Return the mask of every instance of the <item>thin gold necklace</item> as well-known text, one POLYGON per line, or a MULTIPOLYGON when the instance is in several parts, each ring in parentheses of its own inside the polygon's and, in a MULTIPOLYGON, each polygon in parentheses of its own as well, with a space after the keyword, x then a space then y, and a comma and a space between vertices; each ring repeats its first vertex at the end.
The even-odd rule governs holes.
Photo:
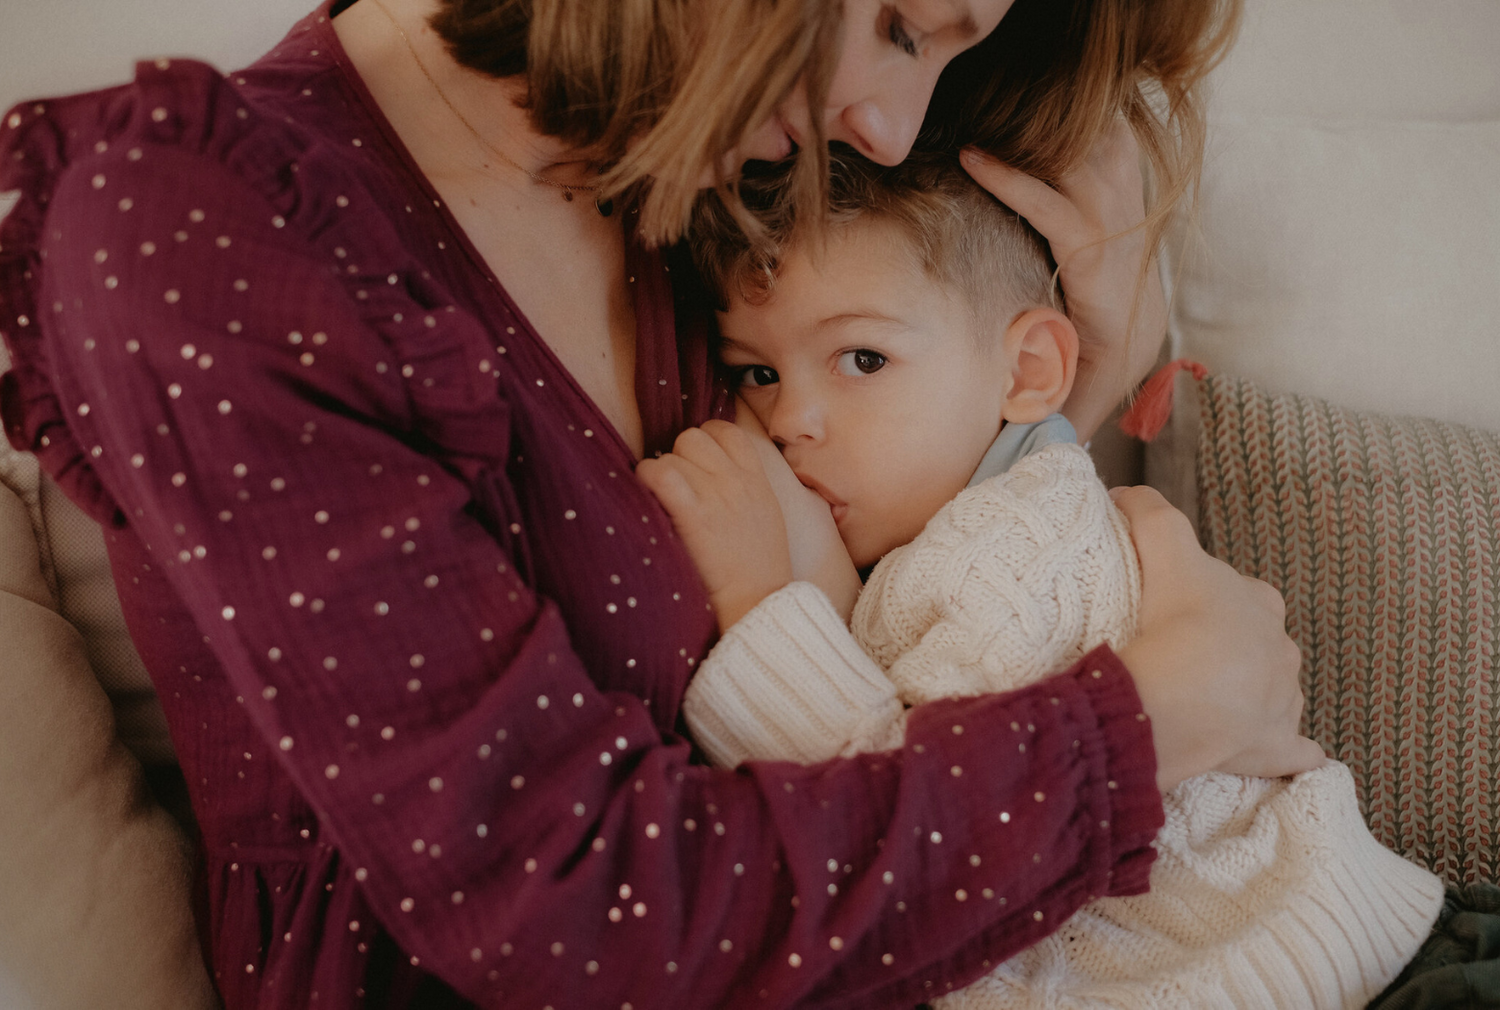
POLYGON ((549 179, 524 167, 490 142, 483 135, 458 109, 439 85, 422 60, 405 30, 381 0, 370 0, 381 10, 400 36, 416 65, 445 105, 482 147, 502 162, 526 175, 532 182, 561 190, 564 200, 569 202, 573 201, 575 193, 586 193, 592 195, 595 208, 603 217, 611 216, 614 201, 600 198, 598 185, 568 184, 549 179))

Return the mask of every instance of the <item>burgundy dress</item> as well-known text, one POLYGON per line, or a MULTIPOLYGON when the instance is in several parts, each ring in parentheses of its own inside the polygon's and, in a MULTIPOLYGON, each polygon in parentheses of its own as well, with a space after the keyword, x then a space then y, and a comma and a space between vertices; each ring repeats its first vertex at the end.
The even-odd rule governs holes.
MULTIPOLYGON (((214 976, 228 1007, 906 1007, 959 985, 1051 930, 1091 896, 1142 891, 1161 814, 1150 733, 1129 676, 1107 649, 1034 690, 930 706, 914 715, 905 750, 809 767, 773 763, 717 772, 697 763, 678 723, 683 687, 714 639, 713 613, 664 512, 632 475, 633 455, 508 298, 387 125, 339 46, 324 5, 256 66, 226 78, 195 62, 142 64, 133 85, 18 107, 0 123, 0 189, 23 192, 0 231, 0 326, 16 360, 2 387, 6 432, 104 524, 127 621, 164 702, 204 839, 200 917, 214 976)), ((631 250, 638 327, 637 388, 649 452, 724 409, 691 279, 668 255, 631 250)))

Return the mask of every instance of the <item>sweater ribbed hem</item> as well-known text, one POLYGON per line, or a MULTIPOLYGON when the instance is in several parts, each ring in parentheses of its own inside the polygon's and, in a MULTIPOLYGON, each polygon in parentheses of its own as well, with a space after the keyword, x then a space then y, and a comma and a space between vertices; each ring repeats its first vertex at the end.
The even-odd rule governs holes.
POLYGON ((889 679, 855 642, 825 594, 811 583, 793 582, 762 601, 724 634, 689 685, 682 707, 696 741, 717 767, 735 767, 748 760, 785 760, 809 765, 851 752, 894 748, 902 744, 903 708, 889 679))
MULTIPOLYGON (((1348 770, 1334 763, 1299 776, 1257 810, 1257 818, 1276 808, 1275 859, 1252 872, 1256 860, 1243 864, 1243 880, 1203 872, 1191 855, 1169 850, 1157 866, 1151 893, 1087 905, 1056 933, 967 988, 936 1003, 941 1010, 1081 1010, 1105 1006, 1119 1010, 1343 1010, 1363 1007, 1393 980, 1426 940, 1442 906, 1442 880, 1378 844, 1362 823, 1348 770)), ((1222 874, 1224 851, 1209 859, 1222 874)), ((1195 788, 1192 779, 1178 789, 1195 788)))
POLYGON ((1264 999, 1255 1006, 1362 1007, 1393 981, 1426 940, 1442 906, 1443 884, 1439 878, 1384 847, 1372 837, 1359 814, 1352 777, 1344 766, 1334 763, 1298 777, 1291 789, 1306 788, 1313 798, 1306 806, 1321 815, 1325 838, 1337 845, 1308 877, 1308 886, 1279 914, 1261 925, 1262 939, 1235 945, 1241 956, 1223 967, 1225 988, 1236 1000, 1225 1005, 1246 1006, 1244 994, 1264 988, 1264 999), (1330 793, 1330 784, 1340 791, 1337 799, 1330 793))

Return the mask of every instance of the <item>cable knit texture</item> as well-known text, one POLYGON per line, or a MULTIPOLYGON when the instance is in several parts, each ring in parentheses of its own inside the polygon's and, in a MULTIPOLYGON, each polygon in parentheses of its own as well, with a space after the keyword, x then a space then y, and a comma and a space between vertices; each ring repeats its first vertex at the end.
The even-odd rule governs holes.
MULTIPOLYGON (((1099 899, 1075 914, 1061 929, 967 988, 934 1001, 943 1010, 1014 1008, 1359 1008, 1384 988, 1417 951, 1439 913, 1442 881, 1376 843, 1363 823, 1348 769, 1334 762, 1291 779, 1265 780, 1213 773, 1187 781, 1168 794, 1149 894, 1099 899)), ((1119 646, 1133 634, 1140 602, 1140 572, 1125 520, 1112 503, 1082 448, 1051 444, 998 476, 961 493, 935 516, 915 541, 890 553, 878 564, 853 611, 853 639, 884 669, 905 704, 1021 688, 1080 658, 1101 641, 1119 646)), ((848 660, 831 606, 810 586, 785 590, 764 612, 732 629, 690 686, 685 710, 696 735, 711 722, 716 756, 820 760, 878 740, 883 747, 899 741, 900 723, 871 671, 848 660), (769 676, 773 669, 817 670, 794 685, 769 676), (799 664, 768 664, 754 657, 798 649, 799 664)))

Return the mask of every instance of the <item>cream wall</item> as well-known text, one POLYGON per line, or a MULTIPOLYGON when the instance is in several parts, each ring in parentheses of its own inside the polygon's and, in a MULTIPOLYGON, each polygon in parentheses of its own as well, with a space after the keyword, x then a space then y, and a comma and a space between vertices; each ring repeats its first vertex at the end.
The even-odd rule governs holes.
POLYGON ((291 24, 314 7, 317 0, 0 0, 0 111, 25 99, 93 89, 129 79, 135 59, 162 56, 195 56, 225 69, 246 65, 277 42, 291 24))

